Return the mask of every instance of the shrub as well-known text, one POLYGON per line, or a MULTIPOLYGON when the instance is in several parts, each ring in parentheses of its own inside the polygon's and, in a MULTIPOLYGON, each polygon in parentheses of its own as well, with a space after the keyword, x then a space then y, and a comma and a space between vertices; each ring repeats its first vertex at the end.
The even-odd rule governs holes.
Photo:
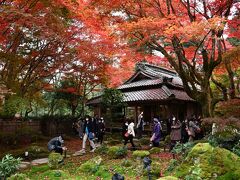
POLYGON ((89 173, 93 173, 93 174, 97 172, 98 171, 100 166, 102 162, 102 158, 99 156, 96 157, 91 159, 86 162, 79 167, 78 169, 80 172, 89 173))
POLYGON ((177 165, 178 165, 178 161, 175 159, 171 159, 167 169, 168 172, 172 172, 177 165))
POLYGON ((121 164, 121 165, 125 167, 129 167, 132 166, 132 161, 128 160, 129 159, 124 159, 121 164))
POLYGON ((4 179, 4 178, 8 177, 14 173, 15 173, 17 169, 21 162, 21 158, 17 158, 17 159, 12 156, 13 155, 8 154, 6 155, 2 158, 2 159, 0 163, 0 177, 4 179))
POLYGON ((180 153, 184 156, 186 156, 191 149, 192 149, 195 144, 192 142, 188 142, 184 144, 178 143, 176 144, 173 149, 172 152, 176 154, 180 154, 180 153))
POLYGON ((150 155, 149 151, 137 150, 133 152, 133 156, 136 157, 144 158, 145 157, 150 155))
POLYGON ((154 147, 149 150, 150 154, 154 154, 162 152, 161 151, 161 149, 157 147, 154 147))
POLYGON ((150 143, 150 142, 149 138, 141 138, 139 141, 140 145, 149 145, 150 143))
POLYGON ((51 154, 50 152, 48 159, 48 163, 49 167, 53 168, 54 169, 59 168, 57 167, 61 166, 61 162, 63 161, 63 157, 62 155, 58 153, 52 152, 51 154))
POLYGON ((97 148, 95 152, 101 154, 107 154, 107 153, 109 149, 104 143, 103 145, 98 148, 97 148))
POLYGON ((111 159, 112 158, 117 159, 117 158, 121 158, 125 156, 126 156, 127 152, 127 148, 125 147, 124 147, 113 146, 109 148, 108 153, 111 159))
POLYGON ((29 180, 29 179, 26 174, 20 173, 18 173, 13 175, 10 177, 6 179, 10 180, 29 180))
POLYGON ((49 153, 50 152, 46 149, 48 148, 44 148, 39 146, 34 145, 36 146, 31 146, 25 151, 28 151, 29 155, 29 158, 32 159, 47 157, 49 153))
POLYGON ((239 156, 240 156, 240 141, 234 146, 232 151, 239 156))

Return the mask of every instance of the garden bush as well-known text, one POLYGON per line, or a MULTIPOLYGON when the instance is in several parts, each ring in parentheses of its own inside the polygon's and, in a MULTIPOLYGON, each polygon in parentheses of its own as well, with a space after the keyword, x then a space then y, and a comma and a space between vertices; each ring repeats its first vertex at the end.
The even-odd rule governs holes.
POLYGON ((156 154, 161 152, 162 150, 160 148, 156 147, 153 147, 149 150, 150 154, 156 154))
POLYGON ((108 153, 109 157, 115 159, 125 157, 127 154, 127 148, 125 147, 113 146, 109 148, 108 153))
POLYGON ((139 141, 140 145, 149 145, 150 143, 150 142, 149 138, 141 138, 139 141))
POLYGON ((48 159, 48 163, 49 167, 53 168, 51 169, 56 169, 60 167, 62 164, 61 162, 63 161, 63 157, 62 155, 58 153, 52 152, 51 154, 50 152, 48 159))
POLYGON ((96 153, 103 154, 107 154, 107 153, 109 149, 104 143, 102 146, 98 147, 95 151, 96 153))
POLYGON ((78 171, 85 173, 92 173, 92 174, 96 173, 99 169, 100 166, 102 162, 102 158, 99 156, 96 157, 91 159, 81 165, 78 169, 78 171))
POLYGON ((26 174, 20 173, 18 173, 13 175, 10 177, 6 179, 8 180, 29 180, 28 176, 26 174))
POLYGON ((149 151, 139 150, 137 150, 133 152, 133 156, 136 157, 144 158, 145 157, 150 155, 149 151))
POLYGON ((240 156, 240 139, 239 142, 234 146, 232 151, 239 156, 240 156))
POLYGON ((34 145, 36 146, 31 146, 25 150, 28 151, 29 155, 29 157, 30 159, 34 159, 46 157, 49 155, 49 150, 48 152, 47 148, 45 148, 38 146, 34 145))
POLYGON ((131 167, 133 163, 132 161, 128 159, 124 159, 121 163, 122 166, 127 167, 131 167))
POLYGON ((15 173, 17 169, 21 162, 21 158, 17 158, 17 159, 12 156, 13 155, 8 154, 4 156, 0 162, 0 179, 4 179, 10 176, 15 173))

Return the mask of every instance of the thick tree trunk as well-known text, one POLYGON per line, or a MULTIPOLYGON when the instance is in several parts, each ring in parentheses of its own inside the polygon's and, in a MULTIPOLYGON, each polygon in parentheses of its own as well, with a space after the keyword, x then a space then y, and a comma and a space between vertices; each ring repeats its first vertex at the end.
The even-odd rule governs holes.
POLYGON ((205 117, 209 117, 213 116, 211 98, 209 94, 210 93, 207 93, 203 92, 200 99, 198 100, 202 107, 202 114, 205 119, 205 117))

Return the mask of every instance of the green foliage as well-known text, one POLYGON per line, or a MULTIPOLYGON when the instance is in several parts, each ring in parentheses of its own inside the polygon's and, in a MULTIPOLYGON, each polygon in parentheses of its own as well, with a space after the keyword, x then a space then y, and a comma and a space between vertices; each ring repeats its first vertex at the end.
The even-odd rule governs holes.
POLYGON ((178 180, 178 178, 171 176, 164 176, 166 177, 162 177, 157 180, 178 180))
POLYGON ((133 163, 132 161, 128 159, 124 159, 121 163, 122 166, 127 167, 131 167, 133 163))
POLYGON ((102 97, 102 101, 105 106, 108 107, 113 107, 111 106, 117 107, 121 106, 125 103, 123 103, 124 96, 122 92, 120 90, 111 88, 106 88, 103 93, 102 97))
POLYGON ((17 158, 17 159, 12 156, 13 155, 8 154, 6 155, 2 158, 2 159, 0 163, 0 177, 4 179, 4 178, 8 177, 14 173, 16 172, 17 168, 20 164, 21 162, 21 158, 17 158))
POLYGON ((96 173, 99 169, 100 166, 102 162, 102 158, 99 156, 96 157, 89 160, 83 164, 78 168, 78 171, 86 173, 92 173, 92 174, 96 173))
POLYGON ((235 175, 240 169, 240 157, 231 152, 223 148, 216 147, 216 148, 207 143, 200 143, 196 145, 195 145, 180 165, 175 168, 174 169, 173 174, 178 177, 181 178, 186 177, 184 178, 193 179, 214 179, 217 177, 225 176, 229 172, 233 172, 235 175))
POLYGON ((29 179, 27 175, 22 173, 18 173, 13 175, 10 177, 6 179, 8 180, 28 180, 29 179))
POLYGON ((107 144, 112 146, 113 145, 121 144, 122 143, 118 140, 109 140, 107 143, 107 144))
POLYGON ((191 150, 194 145, 194 143, 192 142, 188 142, 184 144, 178 143, 176 144, 173 149, 172 152, 176 154, 180 154, 180 153, 184 156, 186 156, 190 150, 191 150))
POLYGON ((162 150, 160 148, 156 147, 153 147, 149 150, 150 154, 156 154, 161 152, 162 150))
POLYGON ((150 141, 149 138, 142 138, 139 140, 140 144, 141 145, 149 145, 150 141))
POLYGON ((150 155, 149 151, 139 150, 137 150, 133 152, 133 156, 136 157, 144 158, 145 157, 150 155))
POLYGON ((223 130, 224 131, 219 131, 217 132, 213 135, 209 136, 209 143, 213 146, 217 146, 225 148, 229 150, 232 150, 234 146, 235 145, 237 144, 240 138, 240 134, 239 133, 236 129, 229 127, 223 130))
POLYGON ((109 149, 104 143, 103 145, 102 145, 95 150, 96 153, 103 154, 107 154, 107 153, 109 149))
POLYGON ((49 171, 45 171, 45 172, 38 176, 38 179, 69 179, 71 177, 69 173, 65 171, 61 170, 47 170, 49 171))
POLYGON ((58 153, 52 152, 51 154, 50 152, 48 159, 48 163, 49 167, 53 168, 54 169, 60 168, 59 167, 63 164, 59 163, 63 161, 63 157, 62 155, 58 153))
POLYGON ((15 113, 24 111, 25 110, 26 110, 28 102, 27 100, 18 96, 14 95, 12 96, 8 99, 6 101, 3 107, 3 114, 7 116, 14 116, 15 114, 15 113))
POLYGON ((171 159, 167 169, 168 172, 172 172, 178 164, 178 161, 175 159, 171 159))
POLYGON ((39 146, 34 145, 36 146, 29 146, 31 147, 27 148, 26 152, 27 150, 29 154, 29 158, 31 159, 34 159, 46 157, 48 156, 49 152, 47 149, 48 148, 44 148, 39 146))
POLYGON ((232 151, 239 156, 240 156, 240 141, 233 147, 232 151))
POLYGON ((127 148, 125 147, 114 146, 110 147, 108 151, 108 156, 109 154, 110 158, 117 159, 117 158, 121 158, 127 155, 127 148))

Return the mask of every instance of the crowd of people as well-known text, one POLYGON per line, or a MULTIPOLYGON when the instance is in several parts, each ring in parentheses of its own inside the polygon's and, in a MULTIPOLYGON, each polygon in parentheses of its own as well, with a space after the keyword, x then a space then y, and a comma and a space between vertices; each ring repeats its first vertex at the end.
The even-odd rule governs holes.
MULTIPOLYGON (((177 142, 185 143, 193 141, 193 140, 202 138, 203 134, 201 128, 201 120, 200 115, 197 119, 194 115, 182 122, 173 115, 166 121, 168 134, 170 134, 170 151, 174 147, 177 142)), ((99 118, 95 117, 86 116, 86 118, 82 118, 78 121, 73 124, 73 128, 76 132, 82 141, 82 148, 79 152, 83 154, 86 153, 86 142, 89 141, 90 147, 90 152, 94 152, 96 148, 96 143, 99 145, 102 145, 106 129, 105 124, 103 117, 99 118)), ((124 141, 125 147, 129 141, 130 142, 134 150, 136 147, 133 140, 136 136, 139 140, 141 138, 144 131, 144 127, 146 124, 143 118, 143 112, 141 112, 138 117, 137 123, 135 127, 133 119, 125 119, 122 128, 122 137, 124 141), (134 133, 136 129, 136 134, 134 133)), ((152 122, 153 122, 152 132, 151 136, 149 140, 151 146, 155 147, 159 147, 161 138, 163 140, 163 130, 161 122, 158 118, 154 117, 152 122)), ((54 138, 50 140, 48 144, 48 148, 50 151, 54 151, 62 154, 65 149, 66 149, 63 145, 63 140, 62 136, 54 138)))

